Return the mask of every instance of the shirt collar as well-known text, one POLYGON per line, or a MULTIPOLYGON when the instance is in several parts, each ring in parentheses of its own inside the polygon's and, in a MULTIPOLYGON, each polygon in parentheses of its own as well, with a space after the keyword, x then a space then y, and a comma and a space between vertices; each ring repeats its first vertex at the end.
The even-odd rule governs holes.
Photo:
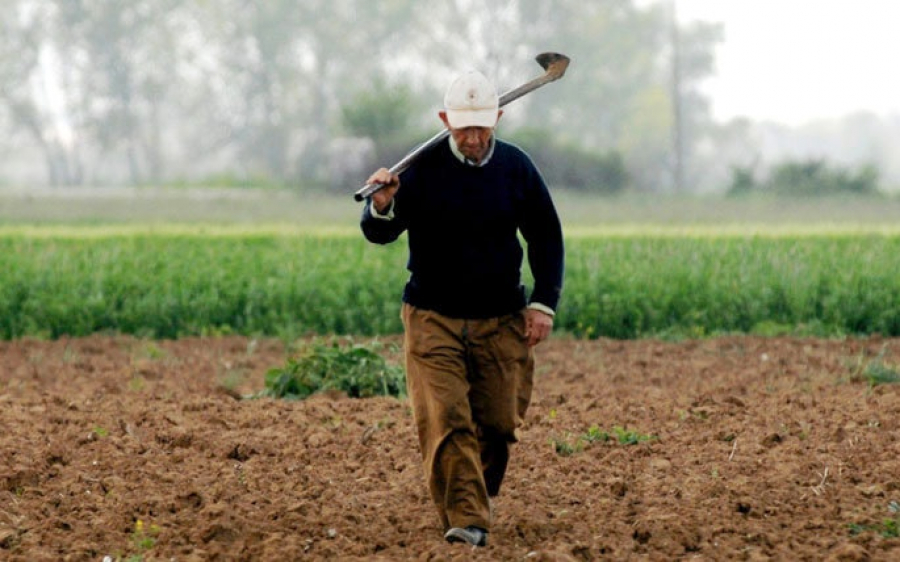
POLYGON ((487 152, 484 158, 477 164, 473 161, 465 157, 461 152, 454 138, 450 134, 449 139, 449 144, 451 151, 459 161, 467 165, 475 167, 483 167, 489 162, 494 152, 495 144, 495 135, 491 136, 490 144, 487 152))

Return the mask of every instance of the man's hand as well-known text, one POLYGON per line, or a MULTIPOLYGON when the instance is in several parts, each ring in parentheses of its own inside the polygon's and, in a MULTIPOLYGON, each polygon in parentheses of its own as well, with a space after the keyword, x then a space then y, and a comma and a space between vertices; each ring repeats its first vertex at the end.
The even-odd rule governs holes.
POLYGON ((526 311, 526 329, 525 333, 529 346, 532 347, 549 337, 553 326, 553 317, 550 315, 536 309, 528 308, 526 311))
POLYGON ((400 180, 398 175, 392 174, 385 168, 381 168, 371 175, 367 181, 368 184, 376 183, 385 185, 385 187, 371 195, 372 203, 378 213, 383 214, 388 208, 397 190, 400 186, 400 180))

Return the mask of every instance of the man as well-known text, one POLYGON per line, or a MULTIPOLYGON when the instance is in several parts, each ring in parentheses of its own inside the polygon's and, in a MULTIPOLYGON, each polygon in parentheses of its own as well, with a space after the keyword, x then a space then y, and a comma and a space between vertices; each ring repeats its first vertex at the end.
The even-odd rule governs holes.
POLYGON ((369 197, 362 214, 361 228, 368 241, 381 244, 393 242, 406 230, 408 237, 410 278, 404 289, 402 311, 407 383, 430 493, 440 515, 448 541, 485 546, 492 516, 489 498, 498 495, 516 433, 530 402, 534 364, 533 347, 549 336, 563 281, 564 252, 561 225, 547 186, 528 156, 516 147, 495 138, 494 129, 502 113, 495 88, 484 75, 472 70, 455 79, 447 89, 439 116, 450 132, 448 139, 430 148, 398 177, 382 167, 367 180, 386 186, 369 197), (535 286, 528 300, 519 276, 524 254, 517 234, 522 233, 535 286))

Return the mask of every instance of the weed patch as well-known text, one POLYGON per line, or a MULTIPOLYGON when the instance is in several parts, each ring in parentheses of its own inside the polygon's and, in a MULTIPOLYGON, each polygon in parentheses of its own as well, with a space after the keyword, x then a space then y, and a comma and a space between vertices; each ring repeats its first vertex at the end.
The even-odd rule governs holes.
POLYGON ((857 358, 850 368, 851 372, 850 377, 851 382, 858 382, 865 381, 871 387, 887 384, 895 384, 900 383, 900 368, 895 364, 888 363, 885 358, 886 352, 883 348, 875 357, 869 358, 864 354, 857 358))
POLYGON ((380 395, 400 397, 405 394, 405 376, 402 368, 388 363, 381 354, 385 345, 376 341, 366 344, 357 344, 348 339, 341 341, 333 338, 330 342, 317 339, 300 349, 295 357, 289 358, 284 366, 269 369, 265 377, 265 389, 253 397, 270 397, 290 399, 304 399, 315 393, 332 390, 343 392, 353 398, 362 398, 380 395))
POLYGON ((900 538, 900 503, 895 500, 889 503, 888 510, 891 515, 874 524, 866 524, 852 523, 848 525, 849 531, 852 536, 856 536, 865 532, 875 532, 885 538, 900 538))
POLYGON ((588 446, 595 443, 603 443, 614 441, 621 445, 635 445, 657 439, 655 435, 641 433, 634 430, 629 430, 621 426, 615 426, 609 431, 601 429, 598 425, 593 425, 584 433, 573 437, 570 433, 563 438, 551 437, 551 444, 558 456, 569 456, 582 451, 588 446))

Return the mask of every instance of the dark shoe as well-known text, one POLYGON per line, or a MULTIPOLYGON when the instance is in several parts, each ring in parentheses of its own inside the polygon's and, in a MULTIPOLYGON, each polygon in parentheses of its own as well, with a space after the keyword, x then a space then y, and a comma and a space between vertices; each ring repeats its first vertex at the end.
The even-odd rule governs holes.
POLYGON ((464 542, 474 546, 482 547, 487 545, 487 531, 481 528, 473 526, 463 528, 454 527, 450 529, 445 533, 444 537, 449 543, 464 542))

